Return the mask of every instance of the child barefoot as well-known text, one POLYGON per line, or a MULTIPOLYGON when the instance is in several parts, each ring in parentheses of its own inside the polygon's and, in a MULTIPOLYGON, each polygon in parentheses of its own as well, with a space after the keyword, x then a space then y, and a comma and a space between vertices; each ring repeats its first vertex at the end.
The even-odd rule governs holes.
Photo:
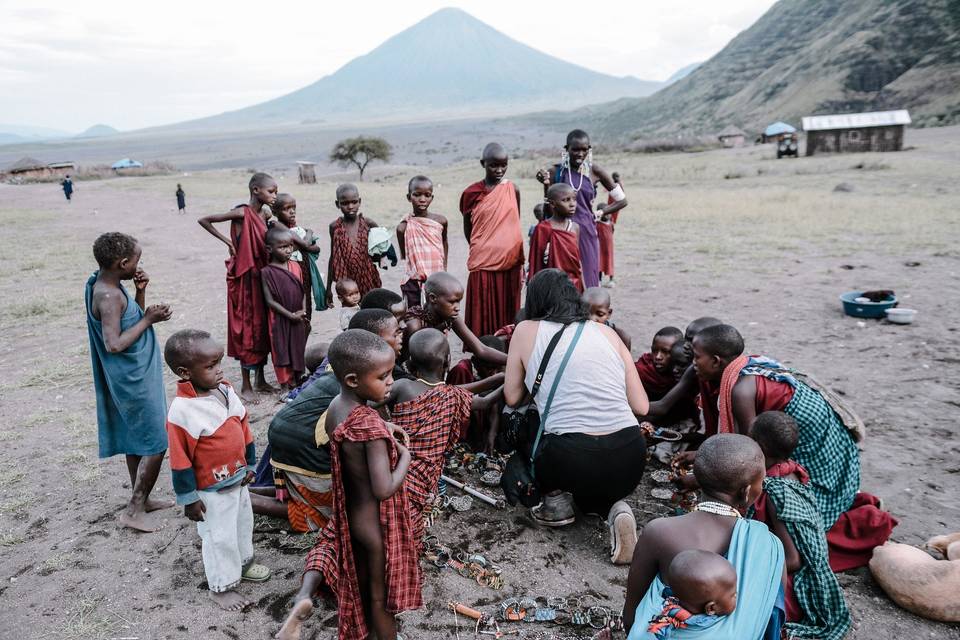
POLYGON ((99 436, 99 454, 101 458, 125 454, 133 494, 118 521, 124 526, 143 532, 152 532, 161 526, 146 513, 174 505, 168 502, 151 501, 149 497, 158 476, 167 446, 164 422, 166 403, 159 347, 152 324, 168 320, 172 313, 166 304, 145 306, 145 293, 149 278, 138 266, 142 250, 134 238, 120 233, 104 233, 95 242, 92 250, 100 268, 87 281, 85 291, 88 331, 96 395, 99 436), (133 280, 137 293, 131 298, 122 284, 122 280, 133 280))
POLYGON ((253 515, 247 485, 254 479, 256 464, 255 449, 246 411, 239 397, 223 378, 221 366, 224 350, 205 331, 181 330, 167 340, 164 356, 169 367, 179 378, 176 397, 170 406, 167 422, 172 476, 178 504, 184 505, 185 516, 196 522, 202 542, 202 555, 210 596, 217 605, 226 610, 240 611, 253 604, 235 590, 242 580, 265 582, 272 574, 267 567, 253 563, 253 515))
POLYGON ((360 310, 360 305, 361 295, 357 283, 348 277, 337 281, 335 289, 341 306, 340 318, 339 319, 341 330, 347 329, 353 316, 360 310))
POLYGON ((307 311, 302 269, 300 264, 290 259, 294 246, 292 233, 279 226, 275 226, 266 233, 266 242, 271 261, 261 271, 262 294, 269 311, 271 354, 278 382, 281 387, 280 398, 284 399, 289 391, 297 387, 305 369, 304 354, 310 326, 307 311))
POLYGON ((664 599, 662 612, 652 617, 647 628, 647 637, 662 640, 682 636, 674 631, 682 629, 700 630, 711 627, 717 617, 730 615, 737 607, 737 574, 732 564, 722 556, 709 551, 690 549, 678 553, 670 563, 667 573, 670 586, 665 592, 670 593, 664 599))
POLYGON ((277 637, 286 640, 299 637, 302 624, 312 609, 310 597, 318 586, 335 589, 339 617, 338 636, 341 640, 363 640, 371 635, 381 640, 395 640, 397 636, 395 613, 422 607, 420 568, 409 515, 409 500, 403 483, 411 460, 407 447, 395 440, 395 434, 405 437, 402 430, 383 421, 366 402, 383 403, 390 393, 395 352, 384 340, 366 331, 351 329, 338 335, 331 343, 328 357, 341 386, 341 392, 331 403, 325 415, 325 427, 330 439, 334 500, 332 553, 337 559, 325 566, 333 575, 312 569, 306 572, 294 608, 277 637))

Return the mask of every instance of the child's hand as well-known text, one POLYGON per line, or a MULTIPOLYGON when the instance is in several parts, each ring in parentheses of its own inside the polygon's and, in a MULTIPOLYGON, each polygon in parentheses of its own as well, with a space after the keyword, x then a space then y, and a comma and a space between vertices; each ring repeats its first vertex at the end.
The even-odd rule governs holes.
POLYGON ((164 304, 149 305, 145 311, 145 317, 150 324, 153 324, 169 320, 172 315, 172 311, 168 305, 164 304))
POLYGON ((550 172, 547 168, 541 168, 536 175, 536 179, 540 182, 545 186, 549 186, 552 182, 550 172))
POLYGON ((147 286, 149 282, 149 277, 146 272, 141 269, 136 272, 133 279, 135 286, 138 291, 143 291, 147 286))
POLYGON ((293 320, 296 322, 304 322, 304 323, 308 322, 308 318, 307 318, 305 310, 300 310, 293 313, 293 320))
POLYGON ((405 447, 409 447, 409 436, 405 430, 391 422, 386 422, 387 427, 391 432, 392 435, 405 447))
POLYGON ((197 501, 188 505, 185 505, 184 510, 184 514, 189 520, 197 522, 204 521, 205 506, 201 500, 197 500, 197 501))
POLYGON ((241 486, 245 486, 249 484, 255 480, 256 475, 253 471, 248 471, 241 483, 241 486))
POLYGON ((235 257, 236 253, 235 246, 231 243, 230 243, 226 246, 228 246, 228 252, 230 257, 235 257))

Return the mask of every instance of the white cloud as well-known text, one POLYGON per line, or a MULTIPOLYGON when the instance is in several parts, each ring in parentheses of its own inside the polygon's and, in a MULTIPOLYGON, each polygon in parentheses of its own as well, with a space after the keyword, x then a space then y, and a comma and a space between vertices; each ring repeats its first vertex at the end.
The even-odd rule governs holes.
MULTIPOLYGON (((231 2, 171 0, 162 3, 98 0, 67 4, 53 0, 35 0, 29 8, 13 7, 13 0, 0 0, 0 93, 0 121, 79 130, 101 121, 125 130, 214 114, 270 99, 310 84, 446 4, 433 0, 409 0, 404 3, 255 2, 251 0, 231 2)), ((667 3, 649 1, 593 3, 569 0, 533 3, 498 0, 467 0, 454 4, 513 38, 555 56, 607 73, 662 81, 682 66, 709 58, 771 6, 774 0, 690 0, 667 3)))

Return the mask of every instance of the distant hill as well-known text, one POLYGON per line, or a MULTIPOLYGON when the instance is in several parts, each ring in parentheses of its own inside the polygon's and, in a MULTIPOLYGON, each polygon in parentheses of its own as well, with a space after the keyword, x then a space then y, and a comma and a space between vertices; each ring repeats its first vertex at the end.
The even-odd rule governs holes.
POLYGON ((908 108, 917 127, 960 123, 960 4, 954 0, 862 0, 842 3, 835 0, 780 0, 751 27, 738 35, 725 48, 686 77, 649 98, 625 100, 596 107, 566 119, 562 124, 589 123, 604 137, 621 139, 682 133, 699 134, 715 132, 732 123, 753 134, 777 119, 797 123, 802 115, 908 108))
POLYGON ((665 84, 668 85, 672 84, 686 77, 687 76, 703 64, 702 62, 696 62, 681 68, 673 74, 666 80, 665 84))
POLYGON ((661 87, 662 83, 607 75, 555 58, 510 38, 459 9, 442 9, 389 39, 368 54, 356 58, 333 73, 304 88, 262 104, 165 128, 237 128, 287 123, 356 123, 359 119, 374 122, 422 122, 434 118, 517 114, 550 108, 571 109, 625 97, 647 96, 661 87))
POLYGON ((103 124, 97 124, 90 127, 75 137, 81 138, 88 138, 112 136, 121 133, 116 128, 103 124))
POLYGON ((71 137, 72 133, 56 129, 26 125, 4 124, 0 122, 0 145, 9 144, 17 144, 35 142, 43 140, 71 137))

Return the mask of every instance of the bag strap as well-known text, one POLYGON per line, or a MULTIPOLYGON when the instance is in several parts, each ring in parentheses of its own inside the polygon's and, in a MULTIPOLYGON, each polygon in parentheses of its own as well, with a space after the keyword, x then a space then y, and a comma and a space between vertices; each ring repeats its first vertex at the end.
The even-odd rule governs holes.
POLYGON ((535 397, 540 388, 545 371, 549 361, 561 338, 563 333, 570 324, 564 324, 553 336, 545 350, 533 384, 529 394, 531 399, 535 397))
POLYGON ((552 402, 558 387, 560 380, 574 349, 578 342, 585 328, 585 322, 580 322, 570 344, 567 349, 558 369, 542 412, 541 411, 539 427, 531 450, 530 461, 531 476, 535 476, 533 461, 544 430, 544 426, 548 418, 552 402))

